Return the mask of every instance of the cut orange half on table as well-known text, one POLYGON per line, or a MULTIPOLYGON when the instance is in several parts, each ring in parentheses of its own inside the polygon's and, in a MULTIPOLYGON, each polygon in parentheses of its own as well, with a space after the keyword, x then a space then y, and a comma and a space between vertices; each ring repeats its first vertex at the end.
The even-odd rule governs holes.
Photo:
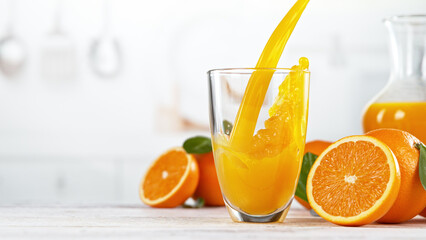
POLYGON ((377 220, 385 214, 392 206, 398 195, 401 179, 398 163, 394 155, 388 146, 374 137, 366 136, 351 136, 342 139, 334 143, 324 150, 315 162, 310 171, 307 181, 307 194, 310 205, 321 217, 335 224, 351 226, 358 226, 371 223, 377 220))
POLYGON ((190 197, 194 194, 199 180, 199 172, 196 160, 192 155, 186 153, 183 148, 178 147, 169 150, 156 159, 147 171, 140 184, 139 192, 142 202, 152 207, 160 207, 167 208, 176 207, 182 204, 190 197))

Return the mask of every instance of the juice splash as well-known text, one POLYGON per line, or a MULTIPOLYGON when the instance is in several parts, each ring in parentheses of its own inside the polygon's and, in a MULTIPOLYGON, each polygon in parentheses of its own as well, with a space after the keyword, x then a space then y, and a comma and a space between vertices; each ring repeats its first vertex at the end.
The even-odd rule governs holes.
POLYGON ((387 103, 374 103, 370 105, 364 114, 363 121, 364 133, 379 128, 394 128, 406 131, 412 134, 424 143, 426 143, 426 102, 391 102, 387 103))
POLYGON ((294 66, 279 88, 279 93, 269 111, 269 118, 264 122, 265 128, 258 131, 246 144, 248 150, 242 151, 233 147, 227 135, 219 135, 214 137, 213 145, 216 167, 222 192, 228 203, 233 207, 252 215, 267 215, 281 209, 291 201, 296 187, 304 149, 307 114, 307 93, 303 90, 308 87, 305 78, 307 73, 308 63, 307 58, 301 58, 298 66, 294 66))
MULTIPOLYGON (((251 139, 254 133, 259 113, 265 97, 273 72, 268 73, 263 71, 261 72, 254 72, 251 77, 247 86, 235 121, 234 128, 231 134, 231 142, 234 147, 242 150, 246 147, 247 139, 251 139)), ((276 68, 282 53, 289 38, 300 17, 309 1, 310 0, 298 0, 279 24, 269 39, 256 65, 256 68, 276 68)))
MULTIPOLYGON (((269 118, 264 122, 265 128, 259 130, 255 135, 255 130, 259 115, 274 71, 264 69, 253 72, 248 83, 230 136, 224 135, 213 136, 213 145, 216 167, 222 192, 228 202, 231 206, 251 215, 267 215, 282 209, 290 202, 293 197, 300 169, 304 146, 306 129, 308 101, 307 94, 308 83, 306 75, 309 63, 307 58, 300 58, 298 66, 293 67, 279 88, 279 93, 269 111, 269 118)), ((285 46, 294 28, 309 0, 298 0, 280 23, 271 36, 258 61, 256 68, 276 68, 285 46)))

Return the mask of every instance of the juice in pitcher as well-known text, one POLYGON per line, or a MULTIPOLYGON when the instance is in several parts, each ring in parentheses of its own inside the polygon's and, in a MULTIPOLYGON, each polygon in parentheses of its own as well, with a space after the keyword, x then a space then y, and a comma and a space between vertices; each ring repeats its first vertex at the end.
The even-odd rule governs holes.
POLYGON ((364 131, 366 132, 380 128, 394 128, 406 131, 412 134, 424 143, 426 143, 426 102, 390 102, 386 103, 374 103, 368 107, 364 115, 363 121, 364 131))
POLYGON ((394 128, 403 130, 412 134, 418 138, 424 143, 426 143, 426 75, 424 72, 424 62, 426 50, 426 15, 408 15, 406 16, 396 16, 383 20, 390 33, 392 64, 390 79, 387 85, 366 108, 363 117, 363 126, 365 132, 380 128, 394 128))

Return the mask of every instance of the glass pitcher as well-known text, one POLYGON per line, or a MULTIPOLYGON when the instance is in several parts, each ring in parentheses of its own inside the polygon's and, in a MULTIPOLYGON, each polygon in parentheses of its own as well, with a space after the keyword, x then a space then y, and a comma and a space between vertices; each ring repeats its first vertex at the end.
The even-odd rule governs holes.
POLYGON ((426 57, 425 53, 426 41, 426 15, 411 15, 409 16, 395 16, 384 20, 384 23, 388 29, 390 34, 390 45, 392 61, 390 79, 385 87, 367 106, 363 116, 363 124, 364 132, 380 128, 394 128, 403 130, 409 132, 426 144, 426 57))

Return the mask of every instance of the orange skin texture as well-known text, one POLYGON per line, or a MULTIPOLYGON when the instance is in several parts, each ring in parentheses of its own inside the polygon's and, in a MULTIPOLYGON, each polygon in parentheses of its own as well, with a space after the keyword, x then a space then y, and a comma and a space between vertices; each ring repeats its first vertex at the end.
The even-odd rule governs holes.
POLYGON ((424 209, 423 210, 419 215, 424 216, 422 217, 426 217, 426 208, 424 209))
POLYGON ((313 140, 315 141, 310 141, 306 143, 304 153, 310 152, 318 156, 329 146, 333 143, 332 142, 320 140, 313 140))
POLYGON ((224 206, 224 203, 217 175, 213 156, 213 152, 202 154, 194 154, 194 156, 197 160, 200 174, 198 185, 193 197, 194 199, 199 198, 203 198, 206 206, 224 206))
MULTIPOLYGON (((329 146, 330 146, 332 142, 325 141, 321 140, 314 140, 306 143, 305 146, 304 154, 306 154, 308 152, 312 153, 318 156, 329 146)), ((304 201, 305 200, 298 198, 300 197, 295 196, 295 199, 304 207, 308 210, 312 209, 308 202, 304 201)))
POLYGON ((305 209, 310 210, 312 209, 308 202, 307 202, 300 198, 296 196, 294 196, 294 197, 298 203, 302 205, 305 209))
MULTIPOLYGON (((193 195, 197 187, 199 179, 199 170, 198 166, 197 161, 192 155, 186 154, 189 162, 187 166, 189 170, 188 174, 185 176, 181 186, 177 190, 176 188, 174 193, 166 199, 157 203, 153 203, 145 201, 143 194, 143 186, 146 176, 143 179, 140 185, 139 190, 140 199, 146 204, 152 207, 159 208, 173 208, 182 205, 187 199, 193 195)), ((183 149, 177 148, 180 151, 184 151, 183 149)), ((156 163, 154 162, 150 168, 156 163)))
POLYGON ((420 213, 426 206, 426 193, 421 184, 419 176, 419 151, 415 146, 415 144, 420 142, 419 140, 409 133, 404 131, 393 129, 379 129, 368 132, 366 135, 372 136, 387 144, 398 160, 401 174, 401 184, 397 199, 390 210, 381 218, 377 221, 381 223, 400 223, 411 219, 420 213))

